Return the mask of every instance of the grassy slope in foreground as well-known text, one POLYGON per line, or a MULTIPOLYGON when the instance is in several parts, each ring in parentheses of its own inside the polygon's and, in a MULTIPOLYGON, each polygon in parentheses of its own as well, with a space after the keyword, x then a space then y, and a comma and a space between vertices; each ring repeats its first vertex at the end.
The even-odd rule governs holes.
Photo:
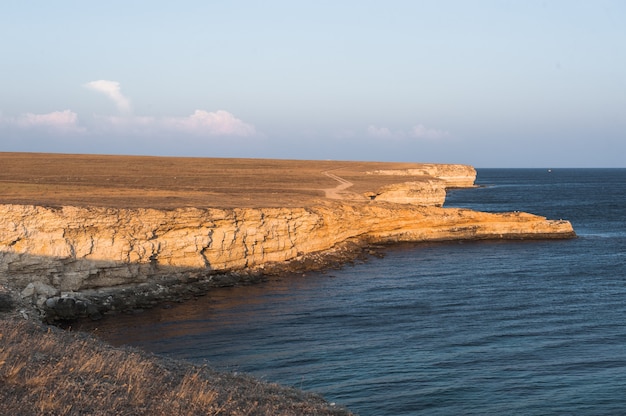
POLYGON ((0 318, 0 414, 26 416, 37 415, 269 415, 350 415, 348 411, 328 403, 319 396, 271 383, 264 383, 247 376, 216 372, 205 366, 198 366, 145 353, 132 349, 113 348, 91 337, 78 333, 69 333, 53 327, 45 328, 39 324, 24 320, 4 319, 0 318))

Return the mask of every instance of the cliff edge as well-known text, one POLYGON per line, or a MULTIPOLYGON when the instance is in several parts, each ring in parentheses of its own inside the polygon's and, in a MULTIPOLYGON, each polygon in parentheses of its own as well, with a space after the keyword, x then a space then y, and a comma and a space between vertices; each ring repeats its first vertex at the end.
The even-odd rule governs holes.
MULTIPOLYGON (((473 186, 476 173, 472 167, 461 165, 424 165, 404 166, 342 162, 299 162, 310 167, 298 169, 292 162, 273 162, 279 171, 292 175, 285 182, 290 189, 280 188, 280 178, 268 174, 264 185, 246 184, 252 191, 242 193, 237 207, 223 208, 224 202, 183 204, 174 209, 159 205, 159 191, 166 205, 171 192, 178 192, 176 186, 144 189, 145 194, 157 199, 144 201, 145 207, 120 207, 112 188, 106 188, 109 196, 97 204, 97 195, 83 195, 87 202, 69 205, 53 203, 37 204, 3 203, 0 207, 0 283, 19 293, 22 299, 35 305, 47 320, 69 319, 81 316, 96 318, 109 311, 152 304, 180 293, 197 293, 209 287, 257 279, 265 274, 284 270, 295 264, 305 268, 319 268, 347 253, 347 247, 362 247, 373 244, 401 242, 521 238, 569 238, 575 235, 570 223, 524 213, 488 213, 456 208, 443 208, 446 188, 473 186), (254 202, 245 202, 255 191, 258 197, 254 202), (283 198, 286 206, 276 206, 283 198), (309 179, 296 178, 304 173, 309 179)), ((220 191, 228 194, 225 187, 214 186, 213 197, 220 191)), ((242 186, 233 188, 231 194, 247 189, 242 186)), ((216 160, 203 160, 215 168, 216 160)), ((267 161, 258 161, 256 165, 271 164, 267 161)), ((138 193, 143 185, 137 180, 138 193)), ((62 185, 49 179, 56 187, 62 185)))

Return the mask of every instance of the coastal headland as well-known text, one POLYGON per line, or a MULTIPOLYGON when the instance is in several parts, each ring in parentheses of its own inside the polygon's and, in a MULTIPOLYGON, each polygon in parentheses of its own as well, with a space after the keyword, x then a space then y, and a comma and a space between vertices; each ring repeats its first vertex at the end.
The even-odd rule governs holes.
POLYGON ((405 242, 498 239, 574 238, 571 223, 519 212, 491 213, 443 207, 447 189, 472 187, 477 173, 471 166, 436 164, 112 156, 21 153, 0 153, 0 385, 0 412, 8 414, 170 414, 175 408, 177 414, 294 414, 347 415, 351 412, 312 394, 234 374, 227 374, 131 349, 114 348, 92 337, 41 325, 41 321, 58 322, 132 310, 202 295, 214 287, 252 283, 271 275, 317 270, 341 265, 361 256, 375 255, 384 245, 405 242))
POLYGON ((353 258, 376 245, 405 242, 493 239, 524 239, 569 238, 575 236, 571 223, 519 212, 491 213, 444 207, 446 189, 472 187, 477 173, 471 166, 448 164, 154 157, 15 153, 0 153, 0 283, 34 306, 43 319, 50 321, 88 317, 97 318, 109 312, 148 307, 163 301, 198 295, 213 287, 253 282, 269 274, 324 268, 353 258))

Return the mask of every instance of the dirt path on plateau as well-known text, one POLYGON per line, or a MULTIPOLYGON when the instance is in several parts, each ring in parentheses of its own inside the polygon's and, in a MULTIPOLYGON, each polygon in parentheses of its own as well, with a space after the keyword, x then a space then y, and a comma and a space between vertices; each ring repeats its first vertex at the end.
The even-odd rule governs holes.
POLYGON ((334 174, 329 171, 324 171, 322 174, 340 183, 336 187, 332 188, 328 188, 324 189, 325 194, 326 198, 333 199, 354 199, 358 196, 352 192, 343 192, 354 185, 353 183, 334 174))

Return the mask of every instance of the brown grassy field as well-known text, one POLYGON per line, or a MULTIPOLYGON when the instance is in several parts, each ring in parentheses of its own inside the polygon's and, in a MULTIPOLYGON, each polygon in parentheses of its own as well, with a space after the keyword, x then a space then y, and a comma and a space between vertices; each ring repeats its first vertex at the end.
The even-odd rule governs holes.
POLYGON ((162 157, 131 156, 79 155, 28 153, 0 153, 0 203, 29 204, 49 206, 73 205, 78 206, 100 206, 118 208, 150 208, 171 209, 180 207, 217 208, 248 207, 305 207, 325 197, 325 189, 335 188, 339 183, 323 173, 330 172, 353 183, 349 191, 357 195, 376 190, 386 184, 398 182, 397 177, 369 175, 365 172, 380 169, 400 169, 413 168, 420 165, 408 163, 320 161, 162 157))

